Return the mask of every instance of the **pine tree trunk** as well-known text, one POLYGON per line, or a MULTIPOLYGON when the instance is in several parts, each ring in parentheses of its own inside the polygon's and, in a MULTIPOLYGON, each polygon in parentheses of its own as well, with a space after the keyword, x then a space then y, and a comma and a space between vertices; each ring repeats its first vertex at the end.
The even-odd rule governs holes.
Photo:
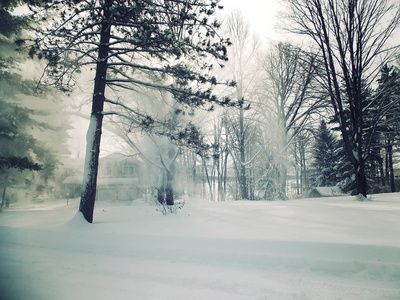
POLYGON ((385 161, 385 185, 388 186, 389 186, 389 161, 388 148, 386 148, 385 161))
POLYGON ((385 186, 385 179, 384 172, 383 163, 383 159, 380 157, 378 161, 379 170, 381 183, 382 187, 385 186))
POLYGON ((102 22, 100 42, 98 53, 98 60, 96 68, 96 73, 94 83, 94 87, 91 116, 89 127, 87 134, 87 142, 85 164, 83 187, 80 204, 79 211, 81 211, 84 217, 89 223, 93 223, 93 215, 95 202, 98 170, 98 163, 100 151, 101 133, 102 135, 103 110, 105 97, 105 93, 107 69, 107 62, 109 51, 109 43, 111 30, 110 17, 110 9, 114 0, 105 0, 104 7, 104 14, 102 22))

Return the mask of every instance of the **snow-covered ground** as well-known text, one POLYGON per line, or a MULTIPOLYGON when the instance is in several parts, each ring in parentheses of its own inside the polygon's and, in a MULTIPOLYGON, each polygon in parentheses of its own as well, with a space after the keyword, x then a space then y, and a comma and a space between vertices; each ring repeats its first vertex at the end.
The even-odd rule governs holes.
POLYGON ((400 194, 373 195, 370 201, 360 202, 349 196, 341 197, 293 200, 284 202, 234 202, 216 203, 188 198, 183 209, 177 213, 163 216, 154 205, 138 200, 127 205, 97 202, 93 224, 86 223, 77 215, 78 199, 69 203, 52 201, 26 207, 13 206, 0 215, 0 299, 7 299, 197 299, 371 299, 400 299, 400 194))

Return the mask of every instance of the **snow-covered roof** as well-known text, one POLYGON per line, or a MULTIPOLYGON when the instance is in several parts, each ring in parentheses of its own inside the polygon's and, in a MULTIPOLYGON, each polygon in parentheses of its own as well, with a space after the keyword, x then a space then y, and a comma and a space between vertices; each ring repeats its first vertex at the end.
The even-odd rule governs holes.
POLYGON ((321 196, 332 196, 343 195, 342 191, 338 187, 334 186, 332 187, 315 187, 313 190, 318 192, 321 196))

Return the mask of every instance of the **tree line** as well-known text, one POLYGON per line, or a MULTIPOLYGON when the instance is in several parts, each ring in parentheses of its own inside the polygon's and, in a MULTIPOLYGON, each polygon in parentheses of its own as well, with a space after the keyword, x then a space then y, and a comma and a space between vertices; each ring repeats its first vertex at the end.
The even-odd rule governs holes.
MULTIPOLYGON (((216 18, 221 7, 217 1, 195 0, 101 0, 74 1, 31 0, 27 1, 9 1, 1 7, 4 35, 8 47, 25 60, 31 58, 45 62, 40 82, 41 92, 54 95, 53 87, 67 94, 78 88, 83 73, 94 75, 82 195, 79 209, 88 222, 93 221, 102 128, 106 126, 125 140, 132 152, 139 155, 156 176, 153 183, 160 203, 170 206, 174 204, 174 188, 180 177, 189 179, 190 192, 219 200, 234 199, 287 199, 291 186, 299 195, 312 186, 339 185, 346 191, 352 190, 365 196, 376 186, 388 186, 394 191, 394 154, 398 148, 399 134, 398 125, 399 96, 398 45, 392 41, 400 20, 399 3, 387 0, 341 0, 285 1, 285 30, 305 38, 302 46, 291 42, 276 42, 266 47, 253 35, 238 11, 232 13, 222 25, 216 18), (12 9, 23 3, 31 13, 21 17, 12 14, 12 9), (19 25, 10 28, 10 22, 19 25)), ((24 169, 44 168, 44 163, 28 148, 18 156, 25 161, 24 169)), ((8 76, 17 76, 10 66, 21 63, 2 55, 1 71, 8 76)), ((1 152, 5 162, 0 165, 3 170, 19 168, 18 164, 12 165, 12 155, 1 152)), ((11 139, 11 125, 2 125, 2 140, 11 139)), ((5 106, 18 95, 8 95, 0 100, 5 106)), ((35 87, 24 94, 32 95, 39 92, 35 87)), ((16 126, 21 132, 25 131, 22 126, 16 126)))

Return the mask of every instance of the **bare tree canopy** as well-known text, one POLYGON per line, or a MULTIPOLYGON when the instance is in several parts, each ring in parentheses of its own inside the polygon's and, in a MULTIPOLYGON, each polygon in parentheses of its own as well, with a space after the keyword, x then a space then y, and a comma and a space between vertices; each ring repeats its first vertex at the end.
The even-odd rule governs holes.
POLYGON ((400 5, 398 1, 384 0, 285 0, 289 5, 289 11, 286 16, 287 24, 286 28, 293 33, 309 36, 317 46, 322 58, 326 87, 340 127, 348 157, 354 167, 357 186, 357 192, 367 196, 367 184, 365 170, 365 161, 368 153, 366 137, 364 135, 364 117, 366 109, 362 90, 370 85, 377 75, 381 65, 392 59, 398 48, 389 45, 389 41, 400 22, 400 5), (350 112, 347 118, 346 109, 350 112))

